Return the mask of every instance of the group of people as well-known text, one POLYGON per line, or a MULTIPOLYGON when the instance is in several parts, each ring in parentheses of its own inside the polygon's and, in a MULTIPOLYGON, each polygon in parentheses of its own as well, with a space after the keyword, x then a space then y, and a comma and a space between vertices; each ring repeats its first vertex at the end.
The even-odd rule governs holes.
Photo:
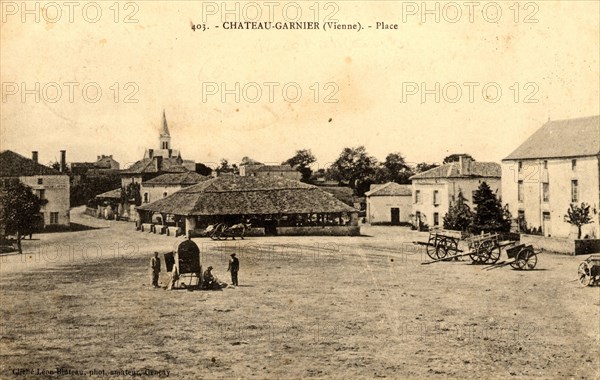
MULTIPOLYGON (((212 273, 213 267, 209 266, 204 272, 202 278, 202 288, 213 290, 221 289, 229 285, 223 282, 222 282, 212 273)), ((154 252, 154 255, 151 259, 150 265, 152 276, 152 286, 156 288, 160 287, 158 282, 161 269, 161 264, 158 252, 154 252)), ((230 257, 227 271, 231 273, 231 285, 238 286, 239 260, 234 252, 230 257)), ((177 273, 177 265, 173 269, 171 282, 168 288, 172 289, 179 277, 179 273, 177 273)))

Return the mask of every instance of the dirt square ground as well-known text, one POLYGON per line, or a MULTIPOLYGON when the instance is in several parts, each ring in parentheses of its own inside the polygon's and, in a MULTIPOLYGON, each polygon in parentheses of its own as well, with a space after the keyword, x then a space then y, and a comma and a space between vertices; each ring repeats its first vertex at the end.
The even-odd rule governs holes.
MULTIPOLYGON (((100 221, 74 213, 73 220, 95 228, 78 232, 39 235, 24 243, 27 254, 0 258, 0 378, 150 378, 428 378, 575 378, 596 379, 600 377, 600 288, 581 288, 576 281, 577 266, 584 258, 542 253, 534 271, 523 272, 505 268, 486 271, 465 261, 420 265, 427 258, 411 241, 425 239, 425 235, 393 227, 364 227, 362 237, 268 237, 216 243, 208 239, 194 239, 201 249, 203 266, 212 265, 218 278, 230 282, 226 270, 229 253, 237 252, 241 267, 238 287, 215 291, 164 290, 151 288, 149 261, 153 251, 168 252, 182 239, 136 232, 130 223, 100 221)), ((159 281, 165 287, 170 277, 163 271, 159 281)))

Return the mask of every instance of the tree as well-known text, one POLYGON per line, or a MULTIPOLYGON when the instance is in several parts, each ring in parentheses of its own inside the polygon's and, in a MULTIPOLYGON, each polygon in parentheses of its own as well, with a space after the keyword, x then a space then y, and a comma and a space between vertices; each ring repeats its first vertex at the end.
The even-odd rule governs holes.
POLYGON ((459 160, 461 156, 465 158, 472 159, 470 160, 475 161, 475 159, 469 154, 452 154, 446 157, 445 157, 442 163, 443 164, 445 164, 455 162, 459 162, 459 160))
POLYGON ((216 169, 217 173, 232 173, 237 174, 239 173, 239 169, 236 164, 230 165, 227 159, 223 158, 220 162, 220 166, 216 169))
POLYGON ((344 148, 342 152, 330 168, 330 177, 340 182, 344 182, 354 189, 357 195, 362 196, 368 189, 371 183, 375 182, 375 176, 377 169, 377 160, 373 157, 368 155, 364 146, 360 146, 352 148, 344 148))
POLYGON ((410 182, 409 178, 415 173, 405 161, 405 159, 401 154, 396 152, 397 153, 391 153, 387 155, 385 160, 377 170, 376 179, 378 183, 395 182, 401 184, 409 184, 410 182))
POLYGON ((584 202, 579 207, 576 203, 571 203, 566 215, 564 217, 565 222, 575 226, 578 228, 578 235, 577 239, 581 239, 583 225, 594 223, 592 215, 596 213, 596 210, 591 211, 590 206, 584 202))
POLYGON ((499 200, 486 182, 482 182, 479 187, 475 192, 473 196, 473 202, 475 205, 475 213, 471 228, 474 233, 480 233, 481 231, 492 232, 508 232, 510 229, 510 219, 506 219, 506 213, 499 200))
POLYGON ((443 219, 443 225, 445 229, 462 231, 466 231, 473 222, 473 214, 469 206, 466 202, 466 199, 460 190, 456 202, 451 206, 446 214, 443 219))
POLYGON ((142 204, 141 189, 141 185, 136 182, 130 182, 126 187, 122 187, 121 192, 121 204, 134 204, 135 206, 139 206, 142 204))
POLYGON ((210 176, 212 172, 212 169, 204 164, 202 163, 196 163, 195 168, 195 172, 201 175, 206 176, 210 176))
POLYGON ((16 235, 17 239, 17 246, 19 253, 22 253, 21 237, 30 234, 40 225, 40 210, 42 202, 33 192, 31 188, 17 181, 5 187, 0 193, 0 206, 2 210, 0 213, 0 230, 4 230, 4 234, 16 235))
MULTIPOLYGON (((55 161, 49 164, 50 167, 58 171, 60 171, 61 166, 59 162, 55 161)), ((64 174, 69 175, 71 175, 71 172, 68 166, 65 166, 64 170, 64 174)))
POLYGON ((114 173, 115 174, 109 174, 97 176, 90 176, 82 175, 79 181, 73 182, 70 187, 70 201, 71 207, 87 204, 91 200, 97 195, 120 187, 121 183, 121 180, 118 174, 114 173))
POLYGON ((417 164, 414 169, 415 174, 416 173, 419 173, 427 171, 434 168, 438 167, 439 165, 431 163, 422 162, 422 163, 417 164))
POLYGON ((310 180, 313 172, 310 165, 316 162, 316 158, 312 153, 310 149, 304 149, 300 150, 297 150, 294 156, 282 163, 284 164, 288 164, 293 167, 300 172, 302 176, 300 181, 308 183, 310 180))

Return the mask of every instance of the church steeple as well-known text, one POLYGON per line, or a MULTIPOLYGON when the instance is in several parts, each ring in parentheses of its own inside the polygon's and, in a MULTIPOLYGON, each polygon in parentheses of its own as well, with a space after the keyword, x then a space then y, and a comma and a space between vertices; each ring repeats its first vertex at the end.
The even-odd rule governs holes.
POLYGON ((165 110, 163 110, 163 115, 162 126, 160 134, 159 143, 160 141, 160 149, 171 149, 170 141, 171 139, 170 134, 168 128, 166 117, 165 110))

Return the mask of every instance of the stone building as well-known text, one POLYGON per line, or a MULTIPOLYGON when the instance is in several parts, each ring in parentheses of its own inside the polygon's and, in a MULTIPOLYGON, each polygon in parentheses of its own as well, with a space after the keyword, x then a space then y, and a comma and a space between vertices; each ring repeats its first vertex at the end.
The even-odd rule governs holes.
POLYGON ((370 191, 366 192, 366 216, 367 222, 373 225, 378 224, 398 225, 411 222, 412 206, 412 185, 403 185, 392 182, 384 184, 371 185, 370 191))
MULTIPOLYGON (((600 204, 600 116, 595 116, 568 120, 548 121, 514 151, 502 161, 502 184, 503 202, 508 203, 511 213, 517 220, 521 231, 530 231, 534 229, 546 236, 561 238, 577 238, 577 228, 565 222, 564 217, 572 203, 580 205, 584 202, 592 206, 592 209, 599 210, 600 204)), ((593 223, 583 227, 582 236, 600 238, 600 218, 596 213, 593 223)))
POLYGON ((415 175, 411 177, 413 198, 412 215, 413 225, 423 223, 433 227, 442 225, 444 216, 458 197, 459 192, 462 192, 467 204, 474 210, 473 195, 482 182, 486 182, 497 196, 501 197, 501 176, 502 172, 500 164, 489 162, 477 162, 466 156, 460 156, 458 162, 448 163, 415 175))
POLYGON ((27 158, 9 150, 0 152, 0 185, 4 186, 9 184, 12 181, 18 181, 30 187, 35 194, 42 200, 42 206, 40 212, 40 228, 46 228, 53 226, 59 226, 68 227, 70 223, 70 185, 69 176, 64 174, 66 166, 66 151, 61 151, 60 171, 43 165, 38 162, 38 151, 32 152, 32 158, 27 158))

